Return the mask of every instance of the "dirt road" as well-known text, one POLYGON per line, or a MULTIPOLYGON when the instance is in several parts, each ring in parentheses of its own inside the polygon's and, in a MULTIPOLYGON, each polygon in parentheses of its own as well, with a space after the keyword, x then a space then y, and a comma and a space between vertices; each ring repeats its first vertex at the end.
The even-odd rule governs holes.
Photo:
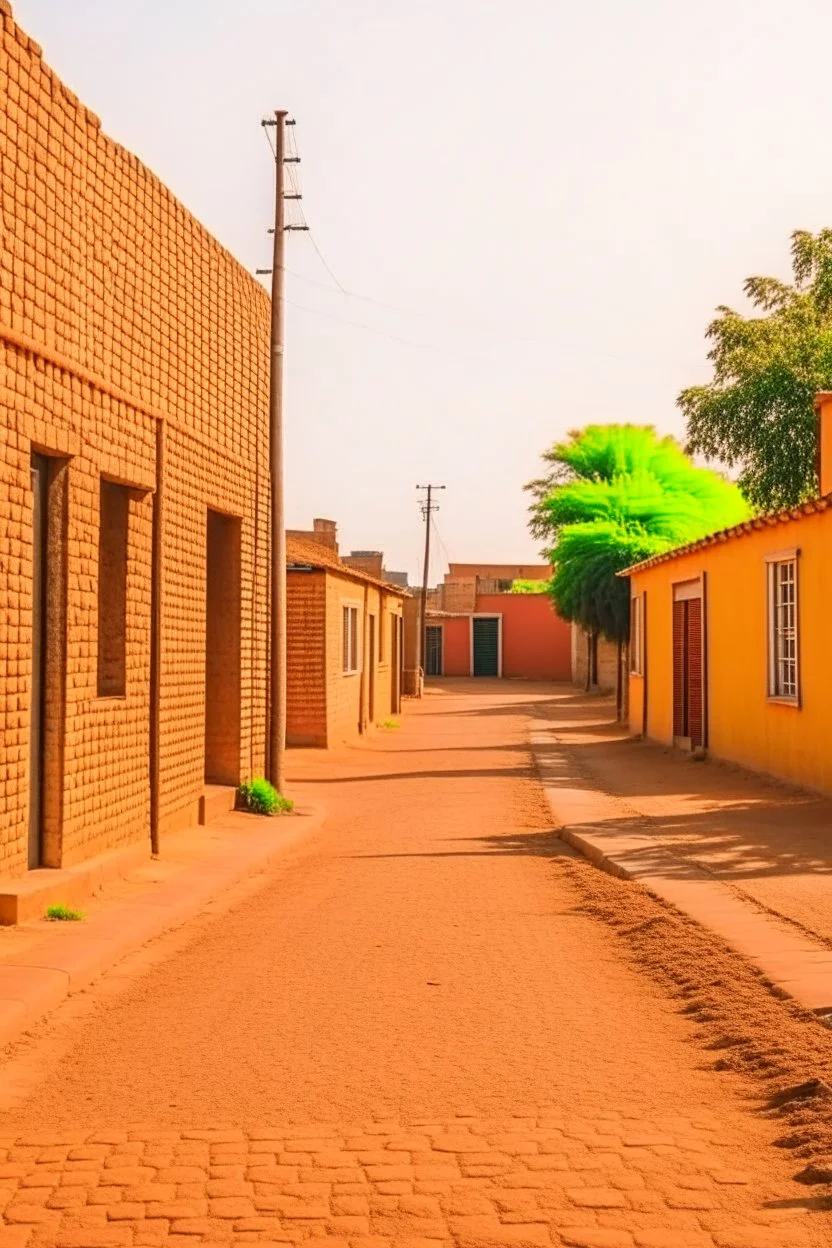
MULTIPOLYGON (((339 755, 298 754, 292 764, 298 790, 328 805, 326 826, 270 874, 238 890, 229 909, 166 938, 60 1010, 9 1055, 0 1088, 0 1189, 5 1209, 0 1245, 96 1248, 148 1245, 301 1241, 330 1248, 430 1248, 430 1244, 606 1248, 809 1248, 832 1241, 830 1214, 812 1190, 793 1181, 794 1159, 772 1146, 779 1126, 759 1113, 755 1087, 735 1073, 716 1073, 675 1002, 626 960, 614 930, 587 910, 531 769, 525 715, 545 690, 486 682, 449 687, 407 707, 401 728, 339 755)), ((631 887, 604 879, 603 889, 631 887)))

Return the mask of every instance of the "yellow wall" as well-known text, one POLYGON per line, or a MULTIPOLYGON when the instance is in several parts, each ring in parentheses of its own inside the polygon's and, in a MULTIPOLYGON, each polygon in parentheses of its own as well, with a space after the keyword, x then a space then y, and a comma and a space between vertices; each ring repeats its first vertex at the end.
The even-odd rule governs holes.
MULTIPOLYGON (((672 613, 673 585, 707 573, 706 642, 709 751, 713 755, 805 785, 832 791, 832 509, 785 522, 764 523, 753 531, 656 566, 630 578, 632 593, 647 593, 646 622, 646 654, 648 690, 647 736, 672 744, 672 613), (772 702, 767 695, 767 555, 798 548, 798 635, 801 706, 772 702)), ((635 733, 642 733, 643 678, 630 676, 630 728, 635 733)))

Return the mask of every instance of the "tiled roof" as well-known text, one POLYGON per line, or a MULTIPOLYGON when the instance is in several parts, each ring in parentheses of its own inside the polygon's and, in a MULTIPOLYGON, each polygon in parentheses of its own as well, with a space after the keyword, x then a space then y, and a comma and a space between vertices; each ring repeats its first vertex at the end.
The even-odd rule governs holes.
POLYGON ((737 525, 707 535, 695 541, 652 557, 621 571, 616 575, 626 577, 687 555, 701 549, 745 536, 754 532, 800 519, 827 510, 832 504, 832 494, 827 494, 784 511, 753 517, 737 525))
POLYGON ((374 585, 403 597, 408 595, 402 587, 390 584, 345 564, 333 550, 319 543, 305 539, 287 535, 286 543, 287 549, 287 568, 300 567, 311 567, 332 571, 352 580, 374 585))

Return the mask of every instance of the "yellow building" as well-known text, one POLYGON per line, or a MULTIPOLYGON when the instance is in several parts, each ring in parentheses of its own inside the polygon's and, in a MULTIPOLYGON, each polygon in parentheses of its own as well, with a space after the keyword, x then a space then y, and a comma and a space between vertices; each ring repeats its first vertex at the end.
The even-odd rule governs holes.
POLYGON ((690 750, 706 749, 711 755, 817 789, 832 791, 832 393, 818 394, 821 496, 783 513, 758 517, 627 569, 631 590, 630 731, 690 750))

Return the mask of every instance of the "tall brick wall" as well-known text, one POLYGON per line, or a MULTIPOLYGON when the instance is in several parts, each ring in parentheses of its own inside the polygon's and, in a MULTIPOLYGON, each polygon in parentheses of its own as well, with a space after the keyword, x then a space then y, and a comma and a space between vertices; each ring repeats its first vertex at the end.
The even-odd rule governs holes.
POLYGON ((287 741, 288 745, 327 747, 326 649, 327 645, 326 617, 327 602, 326 575, 323 571, 299 572, 288 571, 287 576, 287 741))
POLYGON ((2 163, 0 254, 0 501, 0 602, 0 755, 6 792, 0 813, 0 875, 17 875, 26 869, 32 676, 32 450, 64 460, 65 512, 55 548, 63 565, 65 618, 54 634, 67 659, 59 722, 52 721, 47 767, 51 865, 71 863, 109 846, 149 836, 150 780, 151 575, 154 498, 161 499, 159 789, 161 830, 191 821, 204 781, 207 508, 240 518, 241 611, 241 776, 263 770, 265 758, 268 520, 267 424, 269 303, 264 291, 136 158, 104 135, 98 121, 44 63, 40 49, 13 21, 7 0, 0 0, 0 156, 2 163), (97 697, 99 494, 102 475, 130 487, 127 590, 127 684, 124 698, 97 697))

